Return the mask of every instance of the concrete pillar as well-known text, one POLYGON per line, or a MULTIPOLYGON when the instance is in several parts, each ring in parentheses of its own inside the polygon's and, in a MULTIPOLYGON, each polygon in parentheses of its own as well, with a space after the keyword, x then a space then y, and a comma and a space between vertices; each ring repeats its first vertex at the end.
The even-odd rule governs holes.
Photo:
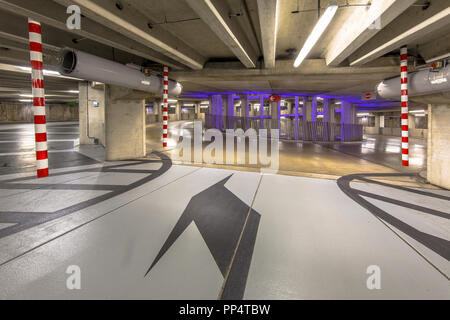
POLYGON ((117 160, 133 159, 146 156, 146 138, 145 111, 145 99, 133 98, 133 91, 129 89, 117 86, 107 85, 105 89, 106 96, 105 107, 106 149, 106 160, 112 161, 117 160))
POLYGON ((270 107, 269 107, 272 120, 271 123, 272 123, 271 128, 272 129, 280 129, 280 101, 271 101, 270 103, 270 107))
POLYGON ((179 100, 176 104, 175 113, 175 120, 177 121, 181 120, 181 107, 182 109, 181 103, 179 100))
POLYGON ((342 101, 341 110, 341 141, 352 141, 354 138, 353 131, 353 127, 357 122, 357 109, 356 105, 350 103, 345 101, 342 101))
POLYGON ((427 158, 427 180, 431 183, 450 190, 450 148, 448 147, 450 144, 450 104, 434 104, 428 106, 428 135, 427 158))
POLYGON ((241 98, 242 103, 241 104, 241 117, 245 117, 245 118, 249 117, 249 102, 248 95, 242 95, 241 98))
POLYGON ((223 126, 223 101, 221 95, 214 95, 210 97, 210 105, 212 117, 213 125, 216 129, 222 130, 223 126))
POLYGON ((85 145, 98 143, 105 146, 105 90, 103 85, 94 87, 90 86, 88 82, 79 82, 79 109, 80 143, 81 145, 85 145))
POLYGON ((241 129, 246 130, 250 128, 249 113, 249 96, 247 95, 242 95, 241 98, 241 113, 243 128, 241 129))
POLYGON ((313 112, 314 105, 313 101, 316 99, 312 97, 304 97, 303 104, 303 140, 311 140, 313 137, 312 130, 314 126, 313 125, 313 118, 317 118, 315 114, 315 112, 313 112))
POLYGON ((264 96, 262 95, 260 95, 260 108, 259 112, 260 118, 260 123, 259 128, 262 129, 264 128, 264 96))
POLYGON ((200 102, 195 102, 194 105, 194 119, 199 119, 200 117, 200 102))
POLYGON ((328 99, 324 99, 323 102, 323 108, 324 136, 324 140, 327 141, 334 141, 335 139, 335 108, 333 102, 328 99))
POLYGON ((294 138, 295 140, 299 140, 299 112, 300 96, 295 96, 294 109, 294 138))
POLYGON ((373 134, 380 134, 380 117, 381 119, 380 115, 376 114, 375 115, 375 127, 373 132, 375 133, 373 134))
POLYGON ((234 129, 234 117, 235 113, 234 102, 233 94, 227 94, 226 97, 226 108, 225 106, 226 114, 226 128, 229 129, 234 129))

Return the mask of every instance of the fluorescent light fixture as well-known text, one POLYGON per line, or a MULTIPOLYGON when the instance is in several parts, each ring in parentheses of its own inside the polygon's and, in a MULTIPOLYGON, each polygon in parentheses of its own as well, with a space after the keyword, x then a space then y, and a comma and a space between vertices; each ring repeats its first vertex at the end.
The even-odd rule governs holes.
POLYGON ((371 116, 371 114, 369 113, 358 113, 357 116, 360 117, 371 116))
POLYGON ((79 94, 79 90, 69 90, 65 92, 69 93, 72 93, 79 94))
POLYGON ((183 104, 183 107, 191 107, 195 105, 192 103, 186 103, 188 104, 183 104))
POLYGON ((305 43, 294 63, 294 67, 297 68, 303 61, 310 52, 321 36, 333 18, 338 8, 337 3, 331 3, 319 20, 311 33, 305 43))
POLYGON ((175 103, 179 101, 175 99, 174 99, 168 99, 167 101, 170 103, 175 103))
POLYGON ((201 101, 201 104, 209 105, 209 101, 201 101))
POLYGON ((34 96, 31 94, 19 94, 20 97, 31 98, 34 96))
POLYGON ((31 102, 34 100, 30 99, 19 99, 19 102, 31 102))
POLYGON ((410 113, 425 113, 426 111, 422 109, 423 110, 412 110, 408 112, 410 113))
MULTIPOLYGON (((60 75, 60 73, 56 71, 48 70, 44 69, 43 72, 44 75, 60 75)), ((30 67, 18 66, 14 66, 18 69, 24 71, 31 72, 31 68, 30 67)))

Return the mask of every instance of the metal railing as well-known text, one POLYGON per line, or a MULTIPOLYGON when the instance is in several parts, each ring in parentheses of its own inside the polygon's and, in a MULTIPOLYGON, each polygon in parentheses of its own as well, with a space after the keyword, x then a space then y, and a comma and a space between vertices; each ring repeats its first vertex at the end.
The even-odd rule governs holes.
POLYGON ((220 130, 231 129, 241 129, 245 131, 251 128, 259 132, 260 129, 267 129, 270 133, 270 129, 280 129, 280 138, 291 140, 318 141, 334 141, 338 140, 343 141, 361 141, 363 137, 363 125, 357 124, 346 124, 317 121, 303 121, 303 119, 294 120, 296 118, 288 116, 277 119, 273 119, 269 116, 259 117, 219 116, 212 114, 205 114, 205 129, 216 128, 220 130))

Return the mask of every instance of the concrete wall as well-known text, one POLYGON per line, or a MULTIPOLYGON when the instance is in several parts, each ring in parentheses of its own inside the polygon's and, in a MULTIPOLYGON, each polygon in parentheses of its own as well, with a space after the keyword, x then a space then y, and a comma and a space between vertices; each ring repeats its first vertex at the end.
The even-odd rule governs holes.
POLYGON ((93 88, 86 82, 79 82, 79 112, 80 134, 80 144, 95 144, 95 139, 98 139, 98 143, 105 146, 105 91, 103 86, 93 88), (94 102, 98 102, 98 107, 94 107, 94 102))
POLYGON ((427 173, 427 178, 430 183, 449 189, 450 189, 450 120, 450 104, 442 104, 440 105, 429 105, 428 110, 428 142, 427 173))
MULTIPOLYGON (((376 116, 376 122, 374 127, 364 126, 364 134, 374 135, 378 135, 393 136, 401 137, 401 127, 392 128, 394 127, 379 127, 384 125, 384 121, 380 121, 381 116, 376 116)), ((414 138, 422 139, 426 139, 428 135, 428 129, 419 129, 415 128, 415 119, 414 115, 410 114, 409 117, 409 137, 414 138)))
MULTIPOLYGON (((28 104, 11 102, 2 102, 0 105, 0 122, 33 122, 32 103, 28 104)), ((78 114, 78 104, 51 104, 46 106, 46 113, 47 121, 77 121, 79 117, 78 114)))

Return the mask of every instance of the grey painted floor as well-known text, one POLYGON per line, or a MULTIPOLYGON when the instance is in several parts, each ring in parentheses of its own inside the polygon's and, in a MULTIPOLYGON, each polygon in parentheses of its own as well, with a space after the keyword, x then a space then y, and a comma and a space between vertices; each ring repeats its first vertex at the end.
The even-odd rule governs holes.
MULTIPOLYGON (((73 212, 0 238, 0 299, 30 298, 57 299, 86 298, 191 299, 337 299, 450 298, 448 252, 436 252, 379 219, 345 194, 333 180, 317 179, 174 165, 158 177, 125 192, 73 212), (367 268, 375 264, 381 268, 381 290, 370 290, 366 288, 367 268), (81 267, 81 290, 66 289, 67 268, 72 265, 81 267)), ((368 200, 422 232, 439 238, 448 244, 450 232, 449 215, 450 192, 444 192, 437 198, 370 183, 352 182, 351 187, 393 198, 401 197, 442 213, 438 216, 377 200, 368 200)), ((41 210, 58 210, 100 196, 107 191, 71 190, 69 186, 65 191, 49 189, 28 189, 0 190, 3 210, 20 210, 29 215, 42 215, 41 210)), ((127 162, 127 172, 115 175, 84 171, 81 167, 59 169, 60 175, 39 181, 36 185, 104 185, 117 186, 134 183, 142 178, 131 170, 142 172, 143 163, 136 164, 127 162)), ((26 176, 14 173, 7 178, 20 185, 26 176)), ((89 165, 83 168, 114 167, 118 163, 89 165)), ((1 222, 2 232, 11 228, 10 220, 1 222)), ((155 163, 148 163, 146 169, 155 171, 155 163)))
POLYGON ((61 167, 52 168, 50 177, 36 180, 33 170, 0 174, 0 299, 79 299, 83 298, 164 299, 450 299, 450 244, 450 191, 400 187, 382 180, 383 176, 357 175, 343 177, 339 181, 252 172, 174 165, 164 154, 154 153, 145 161, 102 162, 100 153, 95 156, 77 149, 68 152, 81 155, 88 160, 81 164, 68 158, 61 167), (71 290, 67 288, 69 266, 78 266, 81 271, 81 290, 71 290), (381 289, 368 290, 369 266, 379 266, 381 289))
MULTIPOLYGON (((30 172, 35 170, 34 133, 34 128, 33 124, 27 123, 13 123, 9 124, 0 124, 0 174, 29 171, 30 172)), ((93 159, 77 152, 76 146, 78 145, 79 133, 79 127, 77 122, 52 122, 47 124, 48 149, 51 156, 49 158, 49 168, 58 168, 72 166, 92 164, 97 162, 93 159)))

